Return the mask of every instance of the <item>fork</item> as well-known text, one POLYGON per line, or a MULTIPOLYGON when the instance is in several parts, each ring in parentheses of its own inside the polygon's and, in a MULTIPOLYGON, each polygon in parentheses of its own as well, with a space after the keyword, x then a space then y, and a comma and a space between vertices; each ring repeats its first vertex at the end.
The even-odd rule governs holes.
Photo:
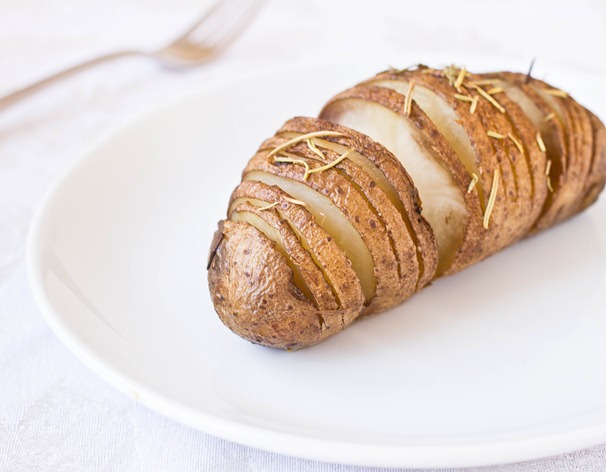
POLYGON ((253 18, 263 0, 217 0, 204 15, 200 18, 188 29, 169 44, 159 49, 150 51, 132 49, 114 52, 93 58, 60 71, 0 98, 0 110, 7 108, 61 80, 98 65, 122 58, 136 56, 144 56, 155 60, 165 67, 173 69, 180 69, 202 65, 222 53, 242 33, 253 18))

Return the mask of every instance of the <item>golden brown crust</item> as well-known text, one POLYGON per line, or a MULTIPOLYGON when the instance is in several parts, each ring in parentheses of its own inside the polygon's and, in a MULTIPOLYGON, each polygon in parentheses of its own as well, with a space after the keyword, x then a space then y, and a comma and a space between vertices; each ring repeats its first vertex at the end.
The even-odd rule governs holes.
MULTIPOLYGON (((367 137, 350 129, 330 123, 324 120, 308 118, 295 118, 284 125, 277 134, 289 139, 295 136, 321 130, 339 132, 342 136, 332 136, 314 141, 326 156, 325 163, 338 159, 340 153, 352 150, 358 154, 351 154, 349 159, 343 160, 338 166, 365 196, 386 228, 390 243, 398 261, 398 271, 400 283, 395 297, 403 300, 407 298, 419 288, 419 268, 435 266, 432 260, 426 264, 422 259, 423 255, 434 255, 436 250, 432 247, 417 248, 410 229, 410 215, 405 213, 405 206, 414 207, 416 202, 412 201, 405 205, 400 201, 403 212, 399 211, 386 193, 368 172, 368 167, 372 165, 376 172, 382 172, 373 162, 396 159, 382 147, 378 146, 367 137), (373 156, 367 159, 366 154, 373 156), (354 161, 360 162, 359 166, 354 161)), ((414 198, 417 192, 407 193, 409 199, 414 198)), ((422 242, 433 244, 433 240, 426 240, 422 242)))
MULTIPOLYGON (((569 165, 571 149, 570 141, 562 120, 533 84, 532 80, 524 74, 509 72, 497 72, 499 73, 482 74, 483 77, 492 78, 497 78, 504 81, 509 85, 517 88, 539 109, 543 116, 537 130, 535 126, 535 144, 537 140, 536 133, 539 133, 546 147, 546 161, 542 171, 548 188, 542 207, 531 232, 537 231, 553 225, 559 217, 565 204, 566 190, 560 191, 562 187, 566 188, 567 178, 566 172, 569 165)), ((540 175, 535 182, 539 184, 540 175)), ((540 164, 537 170, 541 170, 540 164)))
MULTIPOLYGON (((368 137, 351 129, 330 122, 326 120, 317 120, 321 125, 322 129, 341 133, 345 136, 334 136, 321 138, 346 147, 352 147, 373 164, 389 182, 403 206, 401 213, 409 232, 410 236, 414 241, 422 268, 416 289, 422 288, 434 278, 437 265, 437 246, 435 238, 428 224, 421 216, 422 210, 418 192, 412 180, 398 159, 380 144, 368 137)), ((288 121, 278 133, 287 132, 300 132, 308 126, 304 121, 309 119, 299 117, 288 121)))
POLYGON ((275 244, 257 229, 247 223, 228 221, 224 222, 221 232, 223 236, 208 270, 209 287, 214 307, 223 323, 238 335, 254 343, 285 349, 295 349, 313 344, 341 330, 346 326, 336 309, 326 312, 319 309, 298 290, 292 281, 292 273, 283 256, 275 250, 275 244))
MULTIPOLYGON (((517 165, 514 165, 518 190, 518 199, 521 195, 530 202, 525 225, 521 225, 522 236, 532 227, 542 211, 543 205, 549 190, 545 173, 547 157, 545 152, 540 149, 536 136, 537 130, 527 115, 504 91, 492 95, 505 110, 500 116, 509 122, 509 127, 505 125, 501 134, 506 136, 505 140, 512 160, 517 160, 517 165), (525 169, 522 162, 526 162, 525 169), (518 144, 522 149, 518 150, 518 144)), ((497 74, 493 75, 471 75, 470 81, 479 81, 491 77, 498 77, 502 80, 507 79, 497 74)), ((488 93, 490 87, 484 87, 488 93)))
MULTIPOLYGON (((350 180, 339 173, 338 168, 330 168, 322 172, 312 174, 305 180, 304 175, 304 167, 276 162, 272 163, 268 151, 259 151, 249 162, 244 171, 245 178, 248 173, 258 171, 272 174, 301 183, 330 199, 333 204, 341 211, 359 234, 371 253, 374 264, 374 273, 376 280, 376 291, 365 312, 370 313, 383 310, 388 306, 392 306, 399 287, 399 280, 396 257, 389 246, 386 229, 373 208, 361 192, 352 185, 350 180)), ((312 161, 313 155, 303 143, 289 147, 288 153, 312 161)), ((270 148, 274 148, 288 141, 287 139, 276 137, 270 148)))
POLYGON ((549 212, 549 218, 542 217, 542 228, 550 227, 575 214, 582 198, 579 194, 584 185, 590 166, 590 160, 586 157, 591 154, 592 144, 592 137, 591 124, 587 115, 581 112, 581 107, 568 95, 562 97, 548 93, 557 90, 539 79, 531 78, 528 82, 530 86, 537 90, 543 99, 549 104, 550 108, 562 125, 567 149, 566 158, 563 162, 563 169, 558 189, 554 191, 549 212))
POLYGON ((243 212, 255 215, 265 222, 277 232, 286 251, 288 266, 294 266, 301 274, 302 282, 305 286, 302 291, 308 291, 318 309, 323 311, 337 309, 338 305, 331 288, 324 275, 314 261, 309 252, 304 249, 300 241, 286 220, 281 218, 271 202, 266 202, 265 206, 259 207, 247 202, 242 202, 235 207, 233 211, 239 213, 243 212))
POLYGON ((576 214, 581 206, 585 192, 586 184, 590 177, 590 172, 592 164, 593 144, 593 127, 590 117, 578 103, 569 97, 566 101, 565 105, 568 109, 571 117, 572 126, 570 131, 573 135, 573 140, 575 144, 575 157, 568 171, 571 197, 569 203, 566 208, 562 213, 560 221, 568 218, 576 214))
POLYGON ((239 201, 250 199, 257 199, 270 203, 279 202, 275 209, 282 217, 290 222, 299 234, 310 254, 313 254, 314 259, 330 285, 347 322, 351 321, 363 311, 364 298, 359 280, 352 268, 351 263, 339 248, 333 238, 323 230, 304 206, 293 202, 286 193, 276 186, 269 186, 261 182, 251 181, 244 181, 233 191, 230 203, 230 209, 239 201))

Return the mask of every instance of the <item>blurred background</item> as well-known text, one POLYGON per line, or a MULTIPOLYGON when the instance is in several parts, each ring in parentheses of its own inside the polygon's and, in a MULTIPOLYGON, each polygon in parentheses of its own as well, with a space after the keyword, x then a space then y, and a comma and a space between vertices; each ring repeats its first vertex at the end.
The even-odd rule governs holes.
MULTIPOLYGON (((191 90, 240 74, 302 63, 380 61, 387 66, 406 67, 399 58, 414 51, 420 61, 433 53, 452 53, 454 63, 469 55, 516 58, 525 63, 554 64, 590 73, 606 74, 606 62, 601 48, 606 45, 606 2, 602 0, 430 0, 416 1, 378 0, 267 0, 256 20, 222 57, 204 67, 172 73, 143 58, 127 59, 93 69, 0 113, 0 439, 0 471, 29 470, 226 470, 359 471, 371 469, 335 466, 269 454, 219 440, 179 425, 136 404, 100 380, 67 351, 44 323, 29 293, 24 263, 26 234, 33 214, 52 181, 82 154, 92 140, 149 109, 191 90), (178 438, 169 452, 163 448, 168 438, 178 438)), ((2 0, 0 4, 0 95, 81 60, 116 49, 159 47, 186 27, 213 2, 206 0, 2 0)), ((606 445, 521 466, 507 466, 483 469, 489 471, 532 471, 606 470, 606 445)))
MULTIPOLYGON (((61 135, 61 126, 77 117, 79 129, 89 137, 99 133, 99 128, 146 109, 152 103, 168 99, 183 91, 229 75, 300 62, 307 63, 333 60, 362 61, 366 58, 385 57, 393 67, 406 67, 398 61, 399 54, 415 52, 421 60, 427 53, 452 51, 453 61, 462 53, 513 57, 528 61, 535 57, 539 63, 553 63, 595 72, 606 70, 606 64, 599 51, 606 42, 606 2, 599 0, 456 0, 427 0, 420 2, 389 0, 356 1, 340 0, 268 0, 256 20, 239 40, 213 65, 181 73, 168 74, 151 61, 143 59, 126 59, 90 71, 0 114, 0 134, 14 138, 27 134, 48 132, 49 119, 56 128, 52 133, 61 135), (93 107, 95 114, 79 114, 93 107)), ((0 96, 47 74, 94 55, 126 47, 152 48, 172 38, 211 4, 211 0, 51 0, 3 0, 0 18, 0 96)), ((34 139, 27 148, 12 149, 4 139, 0 144, 0 152, 22 161, 31 152, 39 152, 34 139)), ((70 151, 70 144, 63 135, 60 144, 69 146, 62 155, 70 151)))

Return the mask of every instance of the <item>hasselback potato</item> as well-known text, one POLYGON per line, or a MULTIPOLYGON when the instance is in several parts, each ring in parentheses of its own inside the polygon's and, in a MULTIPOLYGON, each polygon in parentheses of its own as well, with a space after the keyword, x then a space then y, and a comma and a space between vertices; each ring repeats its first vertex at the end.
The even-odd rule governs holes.
POLYGON ((525 237, 573 216, 595 202, 606 181, 606 130, 598 118, 564 92, 528 75, 506 72, 474 75, 463 68, 432 69, 421 65, 411 69, 385 71, 329 99, 318 118, 293 118, 261 145, 242 173, 242 183, 233 191, 226 220, 220 222, 209 253, 208 280, 214 306, 223 323, 237 334, 254 343, 292 350, 314 344, 344 329, 359 316, 380 312, 401 303, 438 276, 456 273, 525 237))

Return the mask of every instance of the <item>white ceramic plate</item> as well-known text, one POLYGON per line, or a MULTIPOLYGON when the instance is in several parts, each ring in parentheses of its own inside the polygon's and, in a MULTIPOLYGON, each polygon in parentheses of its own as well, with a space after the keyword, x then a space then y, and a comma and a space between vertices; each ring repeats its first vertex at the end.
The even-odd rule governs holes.
MULTIPOLYGON (((606 199, 582 215, 459 274, 439 281, 398 308, 354 324, 343 333, 315 347, 288 353, 252 345, 227 331, 215 315, 207 290, 205 264, 210 240, 245 163, 260 142, 292 115, 317 113, 324 99, 380 69, 371 64, 366 67, 328 66, 284 70, 238 78, 188 96, 146 116, 97 143, 51 190, 34 222, 29 243, 28 264, 32 288, 41 309, 56 335, 95 372, 137 401, 173 419, 221 437, 268 450, 319 460, 362 465, 419 467, 468 466, 524 460, 572 450, 606 441, 606 199)), ((549 78, 572 92, 605 118, 606 98, 600 78, 550 68, 549 78)), ((526 67, 517 63, 468 60, 469 67, 526 67)), ((418 59, 407 57, 399 63, 408 64, 418 59)))

